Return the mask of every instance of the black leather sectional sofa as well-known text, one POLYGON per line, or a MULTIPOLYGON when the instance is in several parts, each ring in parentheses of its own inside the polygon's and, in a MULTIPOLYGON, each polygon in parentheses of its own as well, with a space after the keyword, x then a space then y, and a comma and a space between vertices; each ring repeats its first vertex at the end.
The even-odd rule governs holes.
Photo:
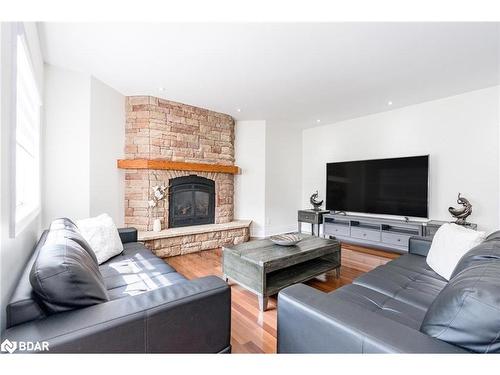
POLYGON ((7 307, 7 329, 1 337, 13 341, 49 342, 49 352, 102 353, 219 353, 230 352, 230 322, 231 300, 230 289, 222 279, 212 276, 192 280, 188 280, 137 241, 137 230, 120 228, 119 232, 124 248, 123 252, 99 266, 92 252, 74 224, 69 219, 59 219, 52 224, 49 230, 43 233, 7 307))
POLYGON ((350 285, 344 286, 331 293, 325 293, 302 284, 292 286, 280 291, 278 299, 278 353, 466 353, 470 352, 491 353, 500 352, 500 232, 495 232, 481 244, 464 255, 456 267, 449 282, 437 274, 425 263, 431 240, 423 238, 411 238, 409 254, 404 255, 359 277, 350 285))

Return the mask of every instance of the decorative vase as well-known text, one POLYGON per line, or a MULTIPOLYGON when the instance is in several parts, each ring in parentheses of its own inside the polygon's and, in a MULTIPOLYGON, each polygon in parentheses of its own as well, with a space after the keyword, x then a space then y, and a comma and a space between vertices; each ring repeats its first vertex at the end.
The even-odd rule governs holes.
POLYGON ((154 220, 153 225, 153 231, 158 232, 160 232, 162 228, 161 227, 161 219, 158 218, 154 220))

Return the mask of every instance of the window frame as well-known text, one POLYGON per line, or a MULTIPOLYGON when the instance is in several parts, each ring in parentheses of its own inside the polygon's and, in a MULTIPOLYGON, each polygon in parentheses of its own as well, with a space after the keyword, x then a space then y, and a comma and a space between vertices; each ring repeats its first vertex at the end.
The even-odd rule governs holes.
POLYGON ((10 188, 11 195, 10 206, 10 237, 15 238, 40 214, 41 210, 41 147, 40 143, 42 122, 41 110, 42 104, 40 89, 36 77, 33 61, 27 36, 24 27, 22 23, 16 23, 13 28, 12 33, 11 86, 11 113, 10 146, 11 174, 10 179, 11 183, 10 188), (18 90, 17 81, 18 65, 17 67, 18 52, 19 48, 24 48, 28 59, 29 68, 33 77, 36 94, 35 98, 37 102, 38 110, 38 122, 34 150, 35 148, 35 164, 38 191, 32 192, 37 195, 35 203, 32 207, 28 207, 25 212, 19 218, 17 203, 17 97, 18 90))

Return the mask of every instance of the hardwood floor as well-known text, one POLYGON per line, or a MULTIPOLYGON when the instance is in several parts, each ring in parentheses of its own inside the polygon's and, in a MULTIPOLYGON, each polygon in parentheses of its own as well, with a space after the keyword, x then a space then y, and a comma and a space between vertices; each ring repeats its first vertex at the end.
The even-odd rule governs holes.
POLYGON ((373 249, 350 244, 342 244, 342 257, 341 264, 354 269, 367 272, 380 265, 387 263, 387 262, 400 256, 399 254, 373 249))
MULTIPOLYGON (((252 293, 230 281, 232 300, 232 314, 231 341, 233 353, 276 353, 277 321, 276 298, 270 298, 267 312, 259 311, 257 297, 252 293)), ((211 275, 222 276, 221 265, 221 249, 216 249, 168 258, 168 263, 185 276, 190 279, 211 275)), ((342 286, 351 283, 353 279, 365 272, 342 266, 340 279, 336 279, 334 271, 311 280, 307 284, 325 292, 329 292, 342 286)))

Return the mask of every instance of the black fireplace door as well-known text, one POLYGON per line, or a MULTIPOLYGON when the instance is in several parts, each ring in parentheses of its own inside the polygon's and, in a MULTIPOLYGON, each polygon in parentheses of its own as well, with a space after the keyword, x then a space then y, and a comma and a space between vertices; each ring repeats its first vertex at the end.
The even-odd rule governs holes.
POLYGON ((170 180, 169 209, 169 228, 181 227, 194 225, 209 224, 214 223, 215 219, 215 181, 206 178, 194 175, 189 175, 175 178, 170 180))

